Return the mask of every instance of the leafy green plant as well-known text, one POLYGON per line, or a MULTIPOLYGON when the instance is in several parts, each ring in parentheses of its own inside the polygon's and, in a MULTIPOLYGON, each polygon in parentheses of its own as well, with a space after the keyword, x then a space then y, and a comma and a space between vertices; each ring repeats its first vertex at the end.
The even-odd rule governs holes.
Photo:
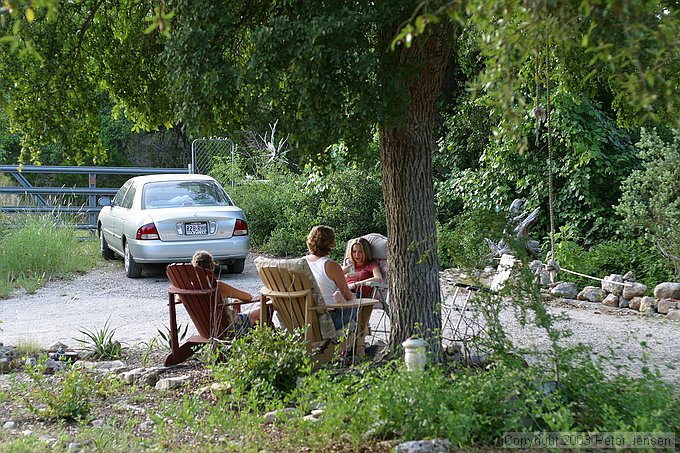
POLYGON ((117 359, 121 357, 122 346, 119 341, 113 339, 116 329, 110 327, 110 317, 105 323, 103 327, 97 330, 79 329, 79 332, 86 337, 75 339, 84 346, 84 349, 90 353, 92 357, 105 360, 117 359))
POLYGON ((92 408, 92 399, 103 390, 102 383, 98 383, 90 373, 72 366, 50 378, 43 374, 45 357, 35 366, 25 369, 30 379, 20 383, 22 401, 33 414, 49 419, 71 419, 75 420, 85 418, 92 408))
POLYGON ((297 379, 311 373, 311 361, 303 340, 304 336, 302 332, 298 332, 294 335, 282 329, 253 328, 245 335, 235 340, 226 354, 226 360, 211 365, 217 380, 229 382, 234 388, 235 393, 242 395, 250 395, 249 399, 264 404, 268 401, 280 399, 295 388, 297 379))
POLYGON ((154 336, 147 342, 140 342, 140 345, 144 347, 144 352, 142 358, 142 364, 147 367, 150 357, 154 350, 159 347, 159 341, 158 336, 154 336))

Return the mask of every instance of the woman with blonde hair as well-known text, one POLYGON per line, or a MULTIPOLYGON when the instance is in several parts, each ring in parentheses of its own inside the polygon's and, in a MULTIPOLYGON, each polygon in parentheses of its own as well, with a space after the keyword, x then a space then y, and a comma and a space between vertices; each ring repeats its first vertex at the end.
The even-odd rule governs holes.
POLYGON ((334 303, 354 300, 355 296, 349 289, 345 279, 342 267, 329 257, 331 251, 335 246, 335 233, 331 227, 323 225, 316 225, 308 234, 306 242, 309 252, 305 257, 320 289, 336 329, 341 329, 356 317, 356 309, 344 308, 332 308, 334 303))

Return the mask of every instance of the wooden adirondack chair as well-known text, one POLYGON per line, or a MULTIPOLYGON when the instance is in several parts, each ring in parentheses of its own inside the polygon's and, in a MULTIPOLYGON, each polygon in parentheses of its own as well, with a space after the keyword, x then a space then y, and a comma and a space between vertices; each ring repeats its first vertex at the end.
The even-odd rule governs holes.
POLYGON ((336 331, 320 290, 306 260, 302 259, 279 260, 260 257, 254 261, 264 286, 261 290, 261 320, 269 319, 268 307, 273 308, 283 326, 290 332, 300 328, 305 328, 305 337, 308 351, 319 364, 331 361, 336 348, 348 349, 353 346, 356 356, 364 353, 365 344, 364 340, 369 331, 369 321, 371 312, 377 300, 373 299, 363 299, 348 303, 333 305, 337 307, 358 308, 358 315, 353 328, 350 332, 336 331), (339 339, 345 335, 345 344, 340 344, 339 339))
POLYGON ((229 303, 220 301, 218 293, 218 282, 213 273, 186 263, 175 263, 167 266, 166 273, 172 285, 168 288, 168 301, 170 321, 171 352, 165 360, 165 366, 178 364, 188 359, 193 354, 196 347, 215 339, 223 338, 233 326, 233 320, 225 311, 224 306, 232 308, 236 312, 240 312, 240 306, 252 302, 234 301, 229 303), (191 337, 183 344, 179 346, 176 312, 175 306, 180 303, 184 305, 199 334, 191 337))

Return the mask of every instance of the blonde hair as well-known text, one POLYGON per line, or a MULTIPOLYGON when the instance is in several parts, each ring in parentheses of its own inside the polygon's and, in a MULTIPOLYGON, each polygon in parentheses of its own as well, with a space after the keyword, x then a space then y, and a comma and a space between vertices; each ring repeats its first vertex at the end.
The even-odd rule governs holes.
POLYGON ((191 263, 194 267, 198 267, 202 268, 206 270, 214 271, 217 265, 212 255, 207 251, 201 250, 194 253, 191 263))
POLYGON ((306 242, 308 248, 311 253, 318 256, 324 256, 329 255, 333 247, 335 247, 335 235, 334 231, 331 227, 323 225, 317 225, 311 229, 307 237, 306 242))

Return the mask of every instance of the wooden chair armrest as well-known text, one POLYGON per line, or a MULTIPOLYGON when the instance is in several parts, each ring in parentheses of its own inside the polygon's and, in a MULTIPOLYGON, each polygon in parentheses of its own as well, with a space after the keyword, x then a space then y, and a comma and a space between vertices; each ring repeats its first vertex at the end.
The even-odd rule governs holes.
POLYGON ((174 286, 170 286, 168 289, 168 293, 173 294, 181 295, 185 294, 200 295, 205 295, 215 291, 215 288, 201 289, 186 289, 178 288, 174 286))
POLYGON ((224 302, 224 305, 231 306, 239 306, 256 303, 259 302, 259 298, 258 300, 254 300, 244 301, 237 299, 232 299, 232 301, 230 302, 224 302))
POLYGON ((366 306, 370 306, 374 305, 379 302, 379 300, 370 298, 360 298, 353 301, 341 303, 335 303, 331 305, 327 305, 327 308, 335 308, 333 307, 342 308, 352 308, 366 306))
POLYGON ((304 296, 311 292, 311 289, 300 290, 296 291, 288 292, 283 292, 271 290, 265 287, 263 287, 260 291, 261 294, 268 297, 299 297, 304 296))

